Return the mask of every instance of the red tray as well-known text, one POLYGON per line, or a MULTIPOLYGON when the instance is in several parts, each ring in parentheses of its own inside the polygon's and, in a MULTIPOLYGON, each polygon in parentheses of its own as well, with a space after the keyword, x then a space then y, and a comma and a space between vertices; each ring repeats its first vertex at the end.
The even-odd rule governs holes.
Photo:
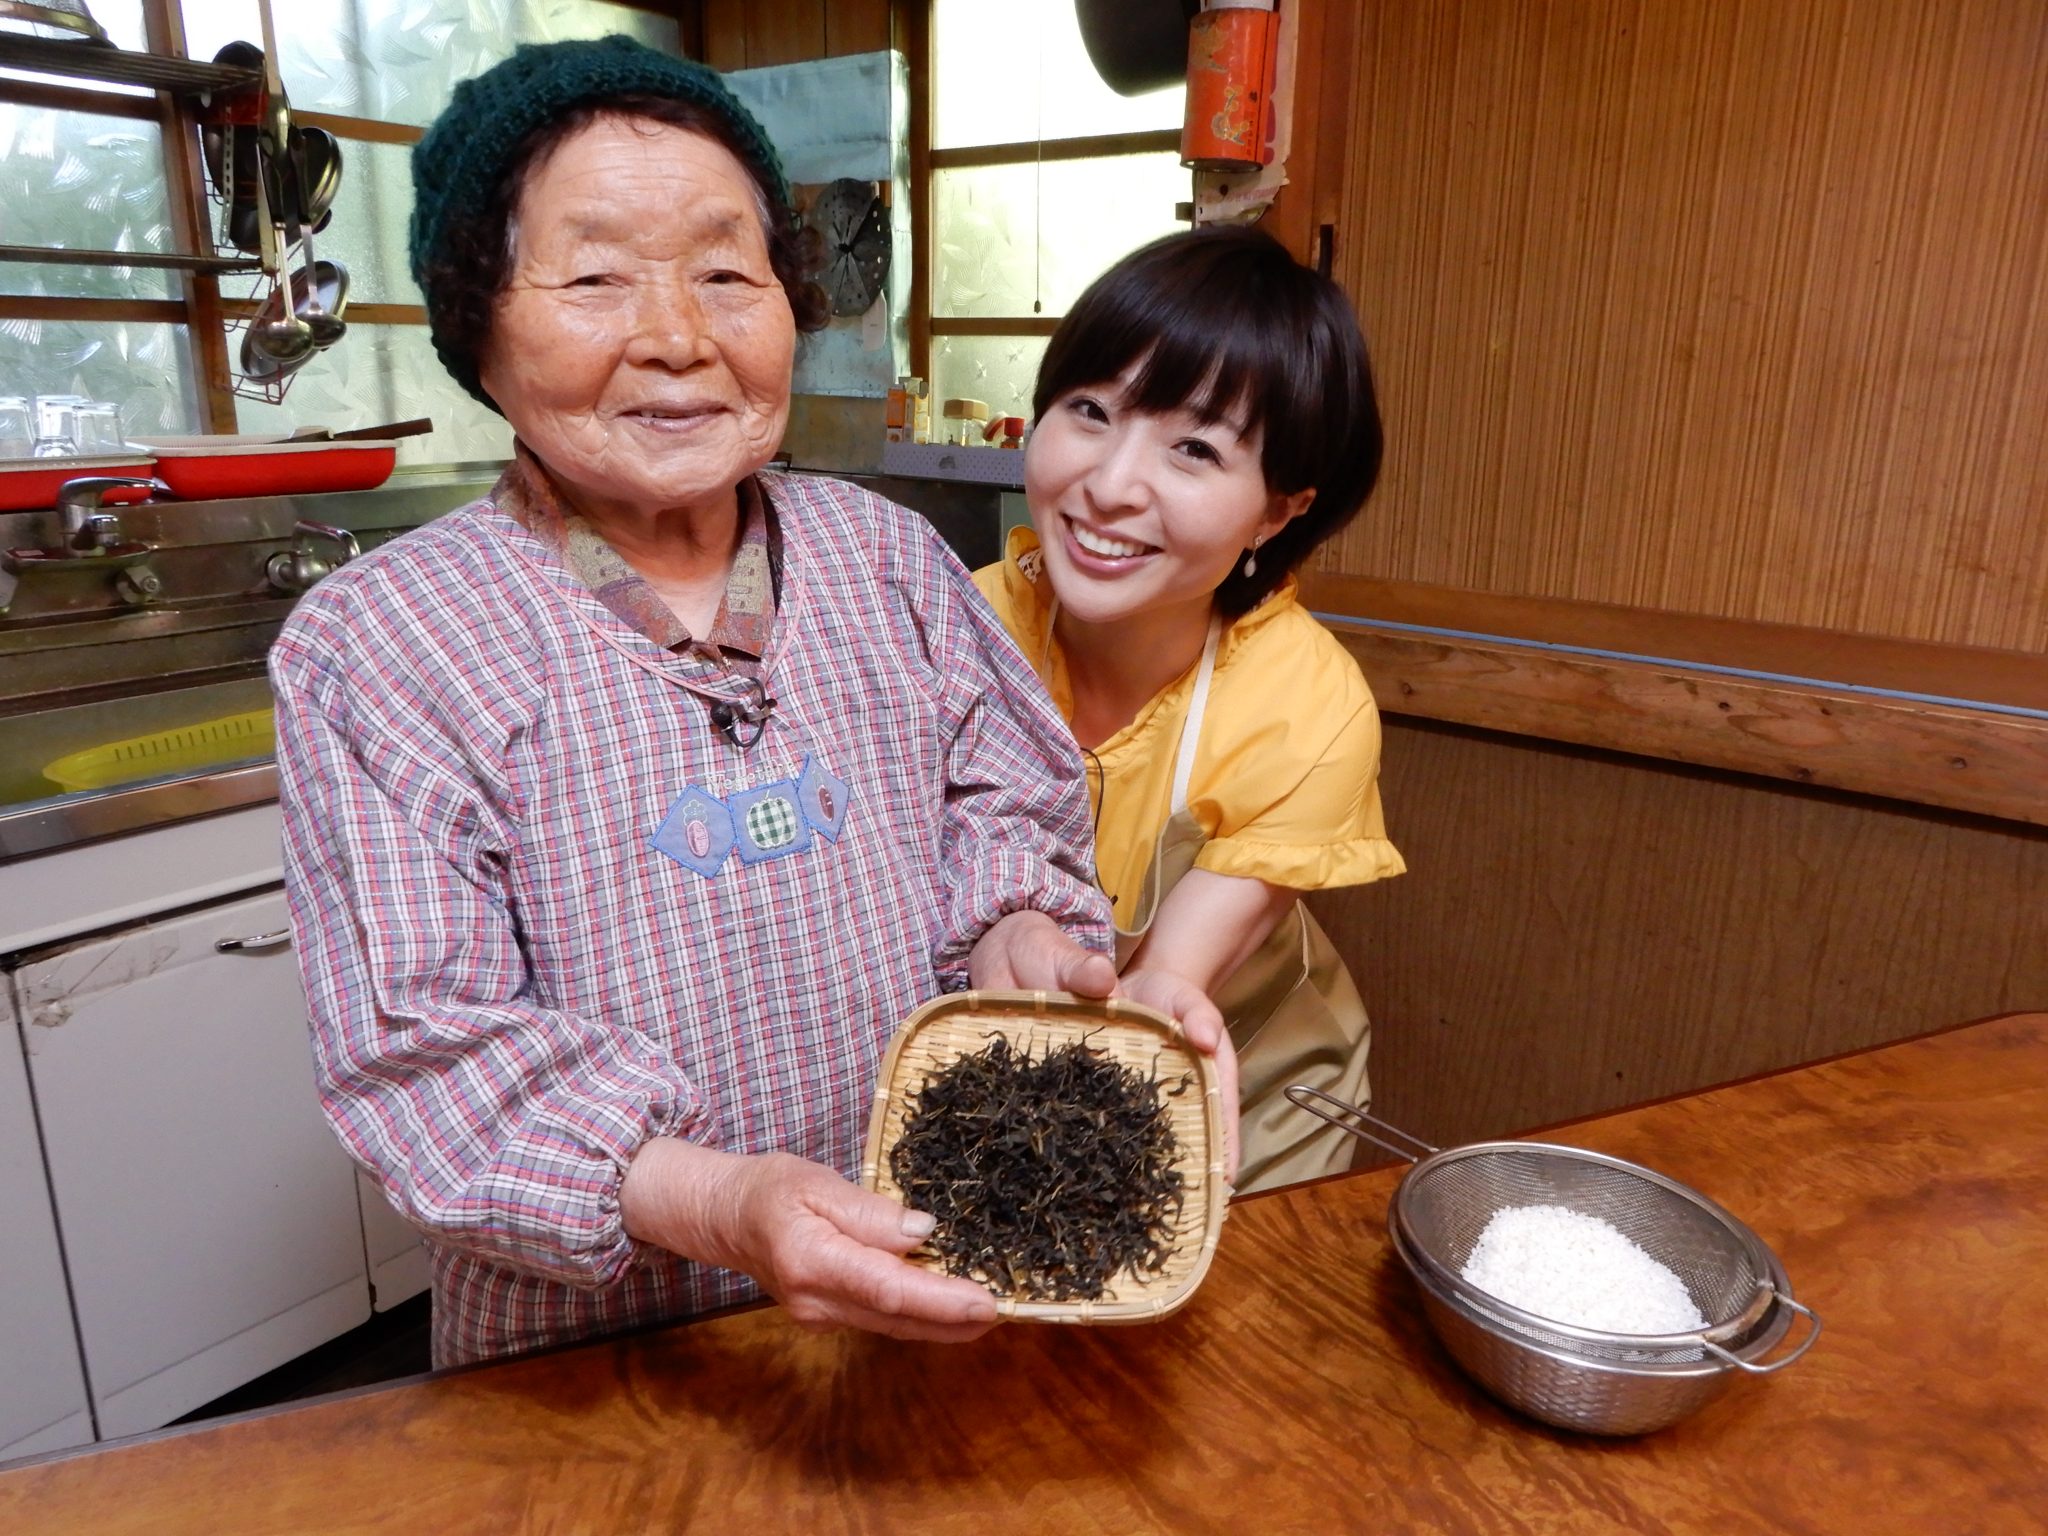
POLYGON ((221 499, 370 489, 382 484, 395 468, 397 444, 390 440, 288 441, 276 438, 218 435, 138 440, 156 455, 155 474, 182 500, 221 499))
MULTIPOLYGON (((148 453, 140 452, 119 456, 0 459, 0 512, 53 508, 62 485, 69 480, 94 476, 150 476, 154 461, 148 453)), ((141 499, 145 492, 113 492, 102 499, 109 504, 141 499)))

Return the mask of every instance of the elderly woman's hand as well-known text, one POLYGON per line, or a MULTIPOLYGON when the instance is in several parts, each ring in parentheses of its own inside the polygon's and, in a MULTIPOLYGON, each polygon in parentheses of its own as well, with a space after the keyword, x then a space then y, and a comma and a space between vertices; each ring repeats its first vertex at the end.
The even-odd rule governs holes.
POLYGON ((895 1337, 955 1342, 976 1338, 998 1320, 994 1300, 985 1288, 963 1279, 938 1275, 902 1260, 931 1231, 931 1218, 849 1183, 827 1167, 785 1154, 744 1156, 722 1153, 673 1138, 654 1138, 639 1150, 629 1167, 620 1197, 627 1230, 634 1238, 753 1277, 803 1327, 817 1331, 851 1326, 895 1337))

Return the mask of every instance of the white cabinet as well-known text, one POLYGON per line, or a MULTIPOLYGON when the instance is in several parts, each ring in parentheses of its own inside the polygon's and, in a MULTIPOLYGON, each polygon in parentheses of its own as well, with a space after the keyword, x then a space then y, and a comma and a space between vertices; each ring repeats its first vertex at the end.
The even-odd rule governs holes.
POLYGON ((90 1443, 94 1433, 28 1085, 15 1023, 12 991, 0 975, 0 1384, 0 1460, 90 1443))
POLYGON ((301 987, 288 943, 285 899, 274 890, 151 922, 28 960, 15 974, 21 1021, 87 1376, 102 1438, 154 1428, 363 1321, 371 1312, 355 1174, 317 1107, 301 987), (275 935, 269 944, 222 952, 218 941, 275 935))
POLYGON ((429 1253, 418 1232, 398 1215, 373 1179, 358 1169, 357 1186, 365 1257, 375 1310, 382 1312, 426 1290, 430 1283, 429 1253))
POLYGON ((0 863, 0 956, 28 951, 171 911, 275 885, 281 881, 281 820, 278 805, 270 802, 0 863))

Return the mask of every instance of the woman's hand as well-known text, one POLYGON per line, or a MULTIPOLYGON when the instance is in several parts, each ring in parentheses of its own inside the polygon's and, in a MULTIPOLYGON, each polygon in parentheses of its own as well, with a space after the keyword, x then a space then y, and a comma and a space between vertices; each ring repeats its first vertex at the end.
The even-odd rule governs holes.
POLYGON ((1118 983, 1114 962, 1108 956, 1084 947, 1047 914, 1032 909, 1008 913, 989 927, 974 946, 968 957, 969 981, 977 989, 1064 991, 1091 998, 1108 998, 1118 983))
POLYGON ((903 1261, 931 1230, 931 1217, 851 1184, 830 1169, 786 1154, 733 1155, 664 1136, 645 1143, 629 1165, 620 1196, 627 1233, 680 1255, 750 1275, 802 1326, 815 1332, 851 1326, 899 1338, 959 1342, 978 1337, 998 1320, 994 1299, 986 1289, 965 1279, 940 1275, 903 1261))

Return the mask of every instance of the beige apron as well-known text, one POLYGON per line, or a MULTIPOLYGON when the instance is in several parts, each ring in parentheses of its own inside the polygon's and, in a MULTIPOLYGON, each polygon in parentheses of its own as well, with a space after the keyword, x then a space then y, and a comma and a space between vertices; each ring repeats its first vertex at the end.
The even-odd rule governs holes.
MULTIPOLYGON (((1258 949, 1223 983, 1214 998, 1230 1029, 1240 1072, 1241 1154, 1236 1190, 1245 1193, 1349 1170, 1355 1143, 1346 1133, 1301 1110, 1283 1096, 1287 1085, 1305 1083, 1353 1104, 1368 1103, 1367 1061, 1370 1025, 1362 1000, 1329 939, 1299 899, 1258 949)), ((1188 790, 1206 709, 1221 625, 1212 620, 1178 745, 1170 815, 1158 836, 1131 930, 1117 929, 1118 969, 1129 962, 1168 892, 1191 868, 1208 836, 1188 808, 1188 790)))

